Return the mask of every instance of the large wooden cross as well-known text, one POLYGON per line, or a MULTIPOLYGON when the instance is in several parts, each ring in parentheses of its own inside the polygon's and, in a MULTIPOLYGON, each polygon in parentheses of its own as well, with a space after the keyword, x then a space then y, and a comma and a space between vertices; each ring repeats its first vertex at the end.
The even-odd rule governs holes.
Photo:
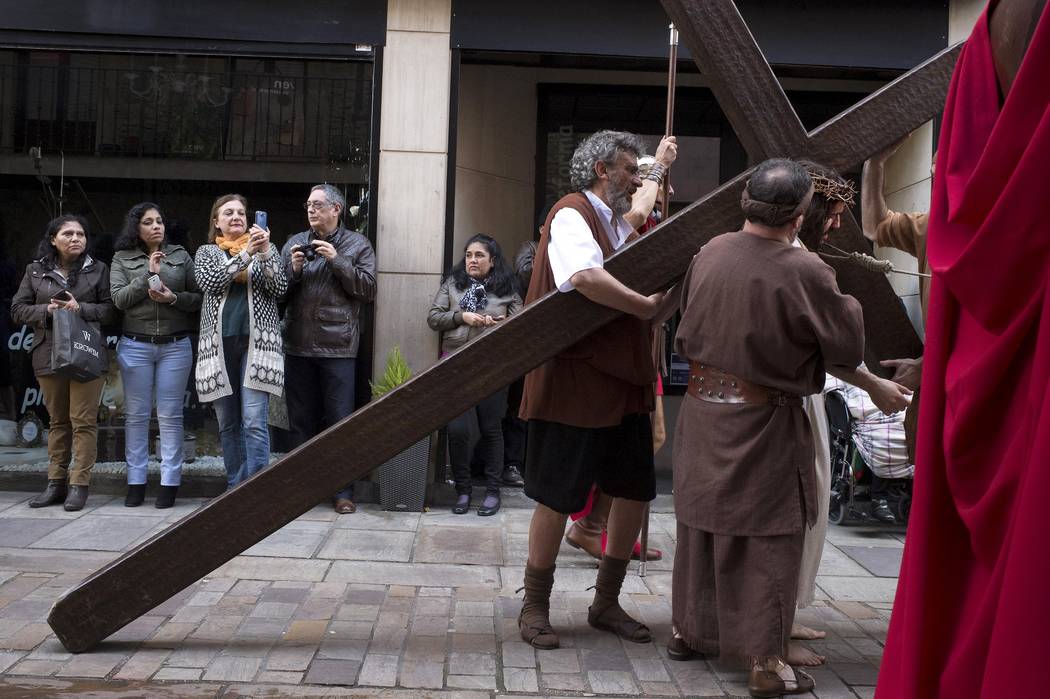
MULTIPOLYGON (((356 480, 492 393, 616 317, 617 311, 592 303, 577 292, 549 294, 394 391, 363 408, 188 517, 90 576, 57 600, 47 620, 64 646, 72 652, 84 651, 298 517, 350 481, 356 480)), ((662 0, 753 161, 773 156, 805 156, 839 169, 852 168, 941 112, 958 49, 946 50, 810 133, 806 132, 731 0, 662 0)), ((746 171, 699 200, 608 260, 606 268, 627 286, 645 294, 667 288, 683 275, 693 255, 713 236, 740 228, 739 195, 748 175, 746 171)), ((884 276, 850 267, 839 268, 839 285, 859 299, 865 310, 869 360, 917 355, 922 347, 884 276)), ((864 241, 852 220, 835 243, 845 249, 861 249, 864 241)))

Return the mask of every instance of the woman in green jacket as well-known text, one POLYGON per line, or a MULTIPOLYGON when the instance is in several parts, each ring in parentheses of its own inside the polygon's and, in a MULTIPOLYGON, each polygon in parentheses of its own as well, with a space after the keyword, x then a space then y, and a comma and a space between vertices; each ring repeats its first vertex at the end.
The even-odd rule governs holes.
POLYGON ((183 459, 183 403, 193 359, 191 335, 203 297, 194 278, 193 259, 183 247, 166 243, 164 218, 158 205, 144 201, 132 207, 116 240, 110 278, 110 287, 114 305, 124 313, 122 336, 116 348, 125 394, 125 433, 128 488, 124 506, 137 507, 144 501, 147 476, 149 422, 155 399, 160 432, 161 484, 155 506, 162 509, 173 506, 180 482, 183 459))

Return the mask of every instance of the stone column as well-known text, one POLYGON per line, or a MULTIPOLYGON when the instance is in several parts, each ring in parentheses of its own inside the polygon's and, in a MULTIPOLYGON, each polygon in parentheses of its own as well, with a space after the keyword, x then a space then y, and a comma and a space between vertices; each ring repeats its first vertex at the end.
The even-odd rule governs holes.
POLYGON ((387 41, 383 56, 379 180, 376 196, 378 224, 376 236, 378 271, 378 287, 375 307, 374 374, 382 373, 389 349, 398 344, 415 374, 437 361, 438 336, 426 325, 426 315, 441 279, 445 228, 446 178, 450 93, 450 38, 451 0, 389 0, 388 9, 387 41))

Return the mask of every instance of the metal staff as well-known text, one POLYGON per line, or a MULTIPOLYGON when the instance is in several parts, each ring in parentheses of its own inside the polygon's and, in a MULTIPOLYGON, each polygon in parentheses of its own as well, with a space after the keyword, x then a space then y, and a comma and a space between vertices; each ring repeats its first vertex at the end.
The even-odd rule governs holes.
MULTIPOLYGON (((678 33, 672 22, 669 26, 669 51, 667 105, 665 119, 665 136, 673 135, 674 106, 676 82, 677 62, 678 33)), ((650 507, 646 504, 640 536, 639 577, 645 577, 647 560, 650 516, 650 507)), ((669 172, 666 172, 661 186, 663 190, 663 201, 661 205, 661 221, 666 220, 669 212, 669 172)))

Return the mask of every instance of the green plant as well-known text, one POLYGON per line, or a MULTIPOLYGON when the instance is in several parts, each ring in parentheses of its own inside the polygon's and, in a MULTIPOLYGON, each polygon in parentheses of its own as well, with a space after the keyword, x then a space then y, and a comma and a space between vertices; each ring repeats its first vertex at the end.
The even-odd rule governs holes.
POLYGON ((381 377, 376 382, 370 382, 372 397, 378 398, 401 385, 411 378, 412 372, 398 346, 396 344, 387 355, 385 369, 381 377))

